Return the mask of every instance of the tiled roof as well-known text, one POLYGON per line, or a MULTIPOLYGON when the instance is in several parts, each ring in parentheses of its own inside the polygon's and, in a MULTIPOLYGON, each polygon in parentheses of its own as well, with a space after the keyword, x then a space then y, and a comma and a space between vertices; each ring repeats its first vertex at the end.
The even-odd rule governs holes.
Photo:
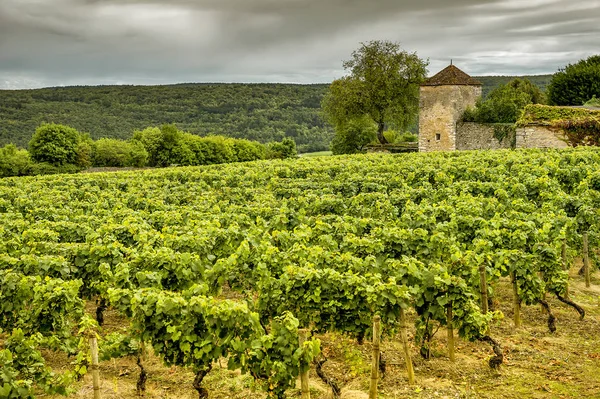
POLYGON ((465 73, 455 66, 454 65, 450 65, 432 77, 427 79, 422 85, 425 86, 453 85, 468 85, 481 86, 482 83, 465 73))

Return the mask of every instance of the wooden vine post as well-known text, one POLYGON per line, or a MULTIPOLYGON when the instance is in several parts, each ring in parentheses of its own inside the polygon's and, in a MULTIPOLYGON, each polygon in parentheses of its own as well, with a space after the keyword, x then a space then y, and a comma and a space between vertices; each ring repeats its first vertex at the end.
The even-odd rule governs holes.
POLYGON ((93 384, 94 399, 100 399, 100 388, 99 373, 98 352, 98 348, 97 339, 95 334, 89 338, 92 361, 91 370, 92 370, 93 384))
POLYGON ((371 377, 369 393, 369 399, 377 399, 377 385, 379 377, 380 344, 381 324, 381 317, 377 314, 373 319, 373 345, 372 362, 371 377))
POLYGON ((486 268, 484 264, 479 265, 480 283, 481 306, 482 314, 486 314, 488 311, 488 294, 487 285, 486 268))
MULTIPOLYGON (((301 389, 301 399, 310 399, 309 378, 309 371, 307 367, 306 371, 300 373, 301 389)), ((300 347, 302 347, 307 338, 308 332, 306 329, 300 329, 299 332, 299 341, 300 347)))
POLYGON ((521 309, 520 299, 518 293, 518 287, 516 277, 514 271, 510 273, 513 290, 513 294, 514 316, 514 320, 515 328, 520 328, 521 326, 520 307, 521 309))
POLYGON ((410 354, 410 350, 408 342, 407 326, 404 311, 401 307, 400 310, 400 332, 403 346, 407 372, 408 380, 410 385, 415 384, 415 379, 414 370, 410 354))
POLYGON ((590 276, 590 271, 589 248, 589 239, 588 232, 584 232, 583 235, 583 254, 584 268, 585 284, 588 289, 591 285, 590 276))
MULTIPOLYGON (((568 273, 570 268, 569 267, 567 259, 567 241, 566 237, 562 239, 561 256, 563 265, 563 269, 568 273)), ((567 283, 566 288, 565 295, 568 299, 569 295, 569 288, 568 281, 569 281, 567 278, 567 283)))
POLYGON ((447 307, 447 320, 448 348, 449 358, 451 362, 455 362, 455 343, 453 326, 452 322, 453 318, 452 302, 450 302, 447 307))

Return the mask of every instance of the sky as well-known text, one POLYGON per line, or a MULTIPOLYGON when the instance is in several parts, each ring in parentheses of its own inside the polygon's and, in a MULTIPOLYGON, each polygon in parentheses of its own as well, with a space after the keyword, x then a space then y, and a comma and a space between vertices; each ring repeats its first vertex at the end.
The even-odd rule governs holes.
POLYGON ((553 73, 566 65, 600 52, 600 0, 234 0, 0 0, 0 90, 72 85, 127 84, 166 84, 188 82, 261 82, 326 83, 345 75, 342 64, 362 42, 373 40, 391 40, 428 61, 430 76, 452 62, 470 75, 520 75, 553 73))

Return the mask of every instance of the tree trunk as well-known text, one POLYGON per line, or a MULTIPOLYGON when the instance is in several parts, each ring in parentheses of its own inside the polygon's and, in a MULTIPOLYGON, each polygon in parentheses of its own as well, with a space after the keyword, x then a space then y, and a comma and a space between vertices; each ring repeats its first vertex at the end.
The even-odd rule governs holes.
POLYGON ((380 143, 383 144, 387 144, 389 143, 385 137, 383 133, 384 133, 384 130, 385 126, 384 122, 379 122, 378 125, 377 137, 380 143))
POLYGON ((209 373, 212 368, 212 364, 209 364, 207 367, 202 370, 198 371, 193 382, 193 386, 196 391, 197 391, 199 395, 199 399, 206 399, 209 397, 208 392, 202 385, 202 382, 205 376, 209 373))

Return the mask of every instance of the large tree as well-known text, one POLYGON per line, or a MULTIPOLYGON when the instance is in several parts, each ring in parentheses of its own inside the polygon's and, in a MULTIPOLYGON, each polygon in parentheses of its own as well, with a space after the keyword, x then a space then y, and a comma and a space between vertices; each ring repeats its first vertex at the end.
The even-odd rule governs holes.
POLYGON ((416 53, 409 53, 401 49, 400 44, 389 41, 371 41, 367 43, 361 43, 360 47, 352 53, 352 59, 343 62, 343 66, 350 74, 333 82, 323 101, 323 109, 328 119, 338 131, 342 131, 351 120, 367 116, 377 125, 377 137, 382 144, 388 143, 383 133, 387 124, 398 130, 403 130, 417 117, 419 101, 419 86, 426 77, 428 63, 418 57, 416 53))
POLYGON ((531 104, 544 104, 546 101, 544 93, 535 85, 526 78, 516 78, 506 84, 499 86, 489 93, 485 100, 481 99, 477 102, 475 109, 470 109, 466 111, 463 117, 464 121, 469 121, 483 123, 515 123, 526 105, 531 104))
POLYGON ((595 55, 574 64, 569 64, 565 68, 554 74, 548 88, 548 96, 550 104, 555 105, 575 105, 580 106, 595 96, 600 98, 600 55, 595 55))

